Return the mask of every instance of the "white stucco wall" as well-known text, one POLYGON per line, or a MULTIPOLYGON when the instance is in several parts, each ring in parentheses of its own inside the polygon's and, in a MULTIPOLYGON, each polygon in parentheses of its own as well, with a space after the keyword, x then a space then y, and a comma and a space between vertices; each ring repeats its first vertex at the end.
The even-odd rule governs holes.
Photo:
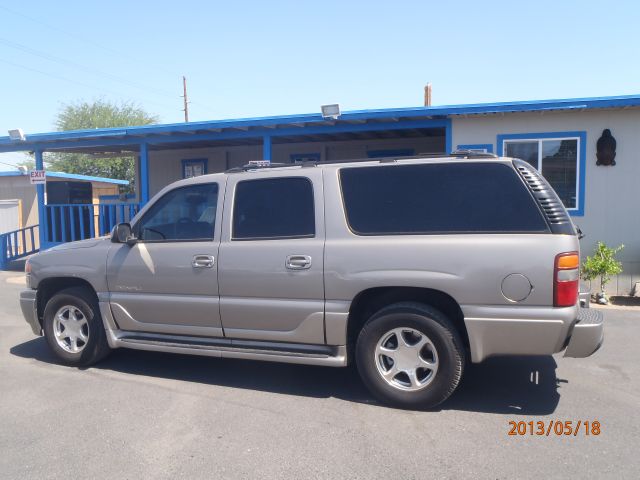
POLYGON ((460 144, 492 144, 496 153, 497 135, 501 134, 586 131, 586 151, 585 188, 584 216, 572 216, 574 223, 579 226, 586 235, 581 242, 582 257, 591 254, 598 239, 612 246, 624 244, 626 248, 618 255, 626 271, 611 282, 609 289, 611 293, 628 294, 635 282, 640 282, 640 109, 592 110, 566 112, 513 113, 453 119, 453 148, 460 144), (610 129, 617 142, 616 166, 596 166, 596 143, 605 128, 610 129))

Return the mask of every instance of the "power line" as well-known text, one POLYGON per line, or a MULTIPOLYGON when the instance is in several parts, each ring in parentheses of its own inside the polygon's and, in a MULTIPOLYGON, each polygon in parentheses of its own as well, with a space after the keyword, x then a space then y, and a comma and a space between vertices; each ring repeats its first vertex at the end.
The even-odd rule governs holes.
POLYGON ((71 66, 88 72, 94 74, 107 77, 127 85, 162 96, 174 98, 175 94, 148 86, 135 83, 125 78, 88 66, 79 63, 62 57, 55 56, 39 50, 34 49, 25 45, 0 37, 0 43, 15 49, 20 50, 47 60, 71 66))
MULTIPOLYGON (((20 68, 37 73, 59 80, 71 83, 82 86, 88 88, 93 89, 96 87, 76 80, 61 76, 53 74, 31 67, 12 62, 4 59, 0 59, 0 63, 1 62, 11 65, 15 67, 20 68)), ((122 92, 118 92, 101 87, 100 86, 99 90, 106 93, 109 93, 120 96, 122 92)), ((164 104, 149 100, 146 100, 147 103, 151 103, 160 106, 164 108, 174 109, 175 105, 170 107, 164 104)))
POLYGON ((13 167, 16 168, 18 167, 18 165, 0 161, 0 164, 13 167))
MULTIPOLYGON (((141 63, 139 58, 135 58, 127 54, 101 44, 94 41, 93 39, 79 35, 49 24, 38 19, 13 10, 0 4, 0 9, 8 12, 14 15, 19 16, 46 27, 48 29, 62 33, 68 36, 91 44, 115 55, 120 59, 124 57, 129 59, 133 63, 138 65, 141 63)), ((174 73, 157 65, 148 64, 148 66, 173 76, 178 76, 174 73)))
MULTIPOLYGON (((0 4, 0 9, 15 15, 26 19, 41 25, 53 31, 59 32, 73 38, 89 43, 110 53, 120 59, 125 58, 136 65, 141 65, 140 58, 135 58, 127 54, 96 42, 93 39, 69 32, 61 28, 49 24, 41 20, 11 9, 0 4)), ((60 61, 68 64, 72 64, 80 68, 88 69, 113 78, 119 81, 147 91, 148 88, 133 83, 120 77, 89 67, 84 66, 75 62, 50 55, 20 44, 7 40, 3 40, 6 45, 21 49, 35 55, 54 61, 60 61)), ((154 64, 146 63, 149 67, 168 74, 176 77, 175 73, 154 64)), ((215 109, 198 101, 189 102, 202 107, 214 113, 215 109)), ((159 95, 167 95, 173 97, 174 94, 164 91, 159 95)), ((51 76, 51 75, 35 69, 30 69, 46 75, 51 76)), ((30 68, 15 64, 13 65, 22 68, 30 68)), ((66 79, 66 81, 78 82, 66 79)), ((158 89, 153 89, 160 93, 158 89)), ((150 102, 157 104, 157 102, 150 102)))

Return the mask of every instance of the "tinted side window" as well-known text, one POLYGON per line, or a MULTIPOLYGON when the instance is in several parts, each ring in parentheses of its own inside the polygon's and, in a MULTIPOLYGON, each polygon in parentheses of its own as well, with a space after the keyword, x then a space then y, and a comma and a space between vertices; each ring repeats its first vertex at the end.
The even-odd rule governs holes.
POLYGON ((348 222, 353 232, 363 235, 447 233, 452 232, 539 232, 548 231, 547 225, 526 187, 513 169, 506 165, 479 162, 419 165, 405 165, 353 168, 345 168, 339 172, 348 222))
POLYGON ((297 237, 307 237, 315 235, 315 219, 313 189, 311 182, 307 178, 294 177, 286 178, 251 180, 239 182, 236 187, 233 216, 233 239, 259 239, 297 237))
POLYGON ((201 184, 177 188, 168 192, 158 200, 135 226, 136 236, 142 240, 151 241, 196 240, 213 240, 218 193, 218 184, 212 183, 210 184, 201 184))

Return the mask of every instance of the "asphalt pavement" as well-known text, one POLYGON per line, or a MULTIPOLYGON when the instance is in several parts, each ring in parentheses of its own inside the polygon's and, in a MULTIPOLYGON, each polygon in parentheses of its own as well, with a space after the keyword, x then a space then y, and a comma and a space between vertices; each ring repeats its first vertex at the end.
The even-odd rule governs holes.
POLYGON ((35 337, 22 317, 18 303, 21 278, 14 272, 0 272, 0 478, 112 478, 116 479, 177 478, 407 479, 446 478, 640 478, 640 309, 606 309, 605 345, 591 358, 535 357, 497 358, 467 368, 461 387, 437 411, 405 411, 378 405, 363 387, 354 368, 339 369, 119 350, 97 366, 84 370, 57 365, 43 338, 35 337), (572 431, 581 421, 579 433, 568 435, 564 422, 570 421, 572 431), (510 436, 512 420, 522 433, 510 436), (598 435, 592 422, 599 422, 598 435))

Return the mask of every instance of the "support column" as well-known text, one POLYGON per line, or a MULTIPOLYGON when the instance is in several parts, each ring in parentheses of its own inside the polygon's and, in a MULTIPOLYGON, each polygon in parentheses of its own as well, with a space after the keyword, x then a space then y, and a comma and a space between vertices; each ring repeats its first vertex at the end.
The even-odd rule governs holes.
POLYGON ((149 199, 149 175, 148 152, 148 147, 146 143, 142 143, 140 146, 140 153, 139 158, 140 168, 139 189, 141 206, 145 206, 149 199))
POLYGON ((449 155, 452 151, 453 153, 452 138, 452 122, 451 118, 446 120, 445 131, 445 154, 449 155))
POLYGON ((262 159, 267 161, 271 161, 272 155, 272 149, 271 136, 269 135, 264 135, 263 138, 263 157, 262 159))
MULTIPOLYGON (((40 249, 46 248, 48 227, 46 223, 45 206, 45 185, 39 184, 36 187, 38 211, 39 233, 39 241, 40 249)), ((35 170, 44 170, 43 154, 43 150, 34 150, 35 162, 35 170)))

